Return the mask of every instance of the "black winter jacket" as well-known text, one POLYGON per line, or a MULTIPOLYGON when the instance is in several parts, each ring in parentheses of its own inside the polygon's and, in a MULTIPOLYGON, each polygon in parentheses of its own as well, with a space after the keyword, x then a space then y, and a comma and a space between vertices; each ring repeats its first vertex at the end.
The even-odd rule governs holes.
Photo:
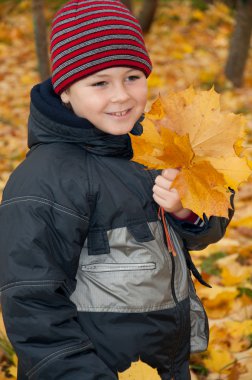
POLYGON ((175 258, 168 250, 165 242, 162 223, 158 217, 158 208, 152 197, 153 182, 158 172, 145 170, 142 165, 131 161, 132 151, 129 135, 111 136, 96 129, 88 121, 78 117, 62 106, 59 97, 53 93, 50 79, 32 90, 28 140, 30 150, 26 158, 11 176, 4 191, 0 212, 0 267, 1 297, 3 316, 9 338, 18 356, 18 380, 117 380, 117 372, 126 370, 132 362, 139 359, 158 369, 162 379, 186 380, 190 378, 188 369, 189 353, 205 350, 208 342, 208 324, 204 309, 195 293, 189 270, 197 274, 188 254, 188 249, 201 249, 222 238, 229 219, 212 217, 200 226, 175 220, 167 213, 167 224, 177 253, 175 258))

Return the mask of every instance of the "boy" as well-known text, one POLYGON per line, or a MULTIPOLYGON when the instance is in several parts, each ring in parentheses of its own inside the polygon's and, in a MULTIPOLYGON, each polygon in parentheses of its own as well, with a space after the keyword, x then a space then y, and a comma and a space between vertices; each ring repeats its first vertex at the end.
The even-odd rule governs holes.
POLYGON ((142 128, 139 122, 144 111, 147 95, 146 79, 151 71, 151 64, 138 22, 119 0, 72 0, 59 10, 53 21, 51 39, 52 78, 32 88, 28 138, 29 152, 27 157, 11 176, 5 189, 0 210, 1 230, 0 234, 2 310, 7 332, 18 356, 18 380, 36 379, 51 380, 112 380, 118 378, 117 371, 123 371, 139 358, 157 369, 163 380, 189 380, 189 353, 206 349, 208 340, 208 327, 205 312, 194 290, 188 267, 195 271, 186 249, 201 249, 222 237, 229 220, 222 218, 211 218, 203 222, 189 210, 183 208, 176 191, 169 189, 177 170, 148 171, 141 165, 131 161, 132 151, 129 133, 140 135, 142 128), (168 230, 176 255, 167 249, 165 234, 168 230), (166 220, 160 220, 158 214, 159 205, 166 211, 166 220))

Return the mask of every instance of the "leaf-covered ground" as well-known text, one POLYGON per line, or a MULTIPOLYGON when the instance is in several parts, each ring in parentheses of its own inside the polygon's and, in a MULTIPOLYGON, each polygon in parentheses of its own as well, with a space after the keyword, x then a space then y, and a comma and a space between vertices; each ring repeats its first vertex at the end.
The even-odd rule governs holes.
MULTIPOLYGON (((252 378, 252 287, 251 283, 252 269, 252 180, 242 186, 236 199, 236 213, 224 239, 201 252, 192 252, 193 259, 207 281, 212 285, 212 289, 206 288, 196 282, 197 291, 203 301, 210 320, 211 332, 209 350, 204 353, 191 356, 192 379, 209 380, 248 380, 252 378)), ((228 51, 229 40, 234 24, 232 11, 221 3, 217 3, 204 12, 192 7, 189 2, 173 1, 160 6, 153 28, 146 40, 154 66, 154 71, 149 80, 149 100, 153 100, 159 93, 163 94, 168 89, 182 90, 192 85, 197 88, 209 89, 213 85, 221 95, 222 107, 232 112, 245 114, 248 120, 247 148, 251 151, 252 131, 252 56, 249 60, 246 69, 244 88, 234 89, 223 73, 228 51)), ((0 4, 1 17, 0 24, 0 193, 11 172, 26 155, 26 126, 29 109, 29 93, 32 86, 39 81, 33 37, 33 27, 29 0, 24 0, 11 14, 0 4)), ((15 357, 5 338, 3 325, 0 320, 1 340, 0 358, 2 369, 0 380, 11 376, 15 377, 15 357)), ((154 372, 143 366, 134 365, 131 372, 121 375, 122 380, 134 379, 154 380, 154 372)), ((51 17, 50 10, 47 10, 48 21, 51 17)))

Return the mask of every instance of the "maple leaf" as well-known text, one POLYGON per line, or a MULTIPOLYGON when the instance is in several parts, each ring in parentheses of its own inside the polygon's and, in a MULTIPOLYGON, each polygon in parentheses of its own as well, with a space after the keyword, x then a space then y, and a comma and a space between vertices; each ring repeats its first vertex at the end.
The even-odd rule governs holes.
POLYGON ((230 188, 237 190, 239 185, 252 174, 242 145, 245 133, 246 120, 243 116, 222 111, 220 105, 220 96, 213 88, 208 91, 196 91, 191 87, 186 90, 177 93, 171 92, 164 98, 159 97, 153 104, 143 123, 144 131, 141 137, 132 136, 134 155, 133 160, 141 163, 150 168, 162 169, 167 168, 179 168, 180 172, 173 182, 172 187, 177 189, 184 208, 190 209, 202 218, 204 213, 208 218, 212 215, 228 217, 228 213, 230 194, 228 190, 230 188))
POLYGON ((208 358, 204 359, 203 360, 204 364, 208 367, 213 371, 219 373, 219 372, 224 373, 229 373, 230 370, 229 367, 234 361, 234 357, 231 353, 227 351, 223 351, 222 347, 215 346, 214 348, 209 347, 208 352, 208 358))
POLYGON ((206 309, 207 313, 209 317, 214 319, 223 317, 229 314, 229 312, 233 309, 234 305, 234 301, 240 293, 235 286, 225 286, 225 287, 217 285, 213 285, 212 289, 200 287, 197 288, 197 292, 200 298, 204 301, 204 305, 206 309))
POLYGON ((223 285, 230 286, 237 285, 246 280, 249 279, 252 273, 252 269, 250 266, 246 266, 242 265, 237 261, 238 255, 239 254, 233 254, 223 258, 219 259, 216 264, 221 270, 221 276, 223 285))
POLYGON ((203 212, 207 215, 228 216, 229 198, 229 194, 225 188, 225 182, 223 176, 219 173, 206 161, 203 161, 188 168, 182 168, 182 169, 173 182, 172 187, 176 188, 185 207, 194 211, 198 215, 202 217, 203 212), (202 175, 202 173, 207 173, 207 175, 202 175))
POLYGON ((130 368, 125 371, 121 373, 119 373, 119 380, 130 380, 128 379, 135 380, 160 380, 160 376, 158 374, 156 369, 154 369, 146 364, 139 360, 139 361, 132 363, 130 368))
POLYGON ((251 342, 250 339, 252 328, 252 321, 248 320, 240 321, 228 321, 219 323, 217 326, 213 325, 210 330, 210 341, 209 350, 213 349, 216 345, 223 348, 223 350, 227 350, 231 353, 235 353, 247 350, 250 346, 251 342))

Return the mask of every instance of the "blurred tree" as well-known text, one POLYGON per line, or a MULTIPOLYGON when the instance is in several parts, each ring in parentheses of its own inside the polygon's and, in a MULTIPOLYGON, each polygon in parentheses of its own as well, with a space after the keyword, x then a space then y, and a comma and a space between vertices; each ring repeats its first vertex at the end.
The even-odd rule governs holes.
POLYGON ((50 76, 50 69, 48 51, 47 29, 45 17, 44 12, 44 0, 32 0, 32 7, 34 23, 35 42, 38 61, 38 65, 40 76, 42 81, 46 79, 50 76))
POLYGON ((140 24, 144 33, 146 33, 149 31, 155 16, 158 5, 158 0, 154 0, 150 1, 148 0, 144 0, 143 3, 141 10, 138 17, 140 24))
POLYGON ((229 54, 225 69, 225 73, 228 79, 237 87, 241 87, 243 83, 243 79, 246 63, 249 53, 250 43, 252 31, 252 0, 237 0, 236 22, 233 34, 231 38, 229 54))
POLYGON ((231 8, 235 8, 236 4, 236 1, 238 0, 223 0, 224 3, 231 8))
MULTIPOLYGON (((149 31, 155 16, 158 5, 158 0, 143 0, 143 4, 139 14, 137 17, 139 20, 141 26, 144 33, 146 33, 149 31)), ((133 9, 131 0, 120 0, 132 11, 133 9)))

